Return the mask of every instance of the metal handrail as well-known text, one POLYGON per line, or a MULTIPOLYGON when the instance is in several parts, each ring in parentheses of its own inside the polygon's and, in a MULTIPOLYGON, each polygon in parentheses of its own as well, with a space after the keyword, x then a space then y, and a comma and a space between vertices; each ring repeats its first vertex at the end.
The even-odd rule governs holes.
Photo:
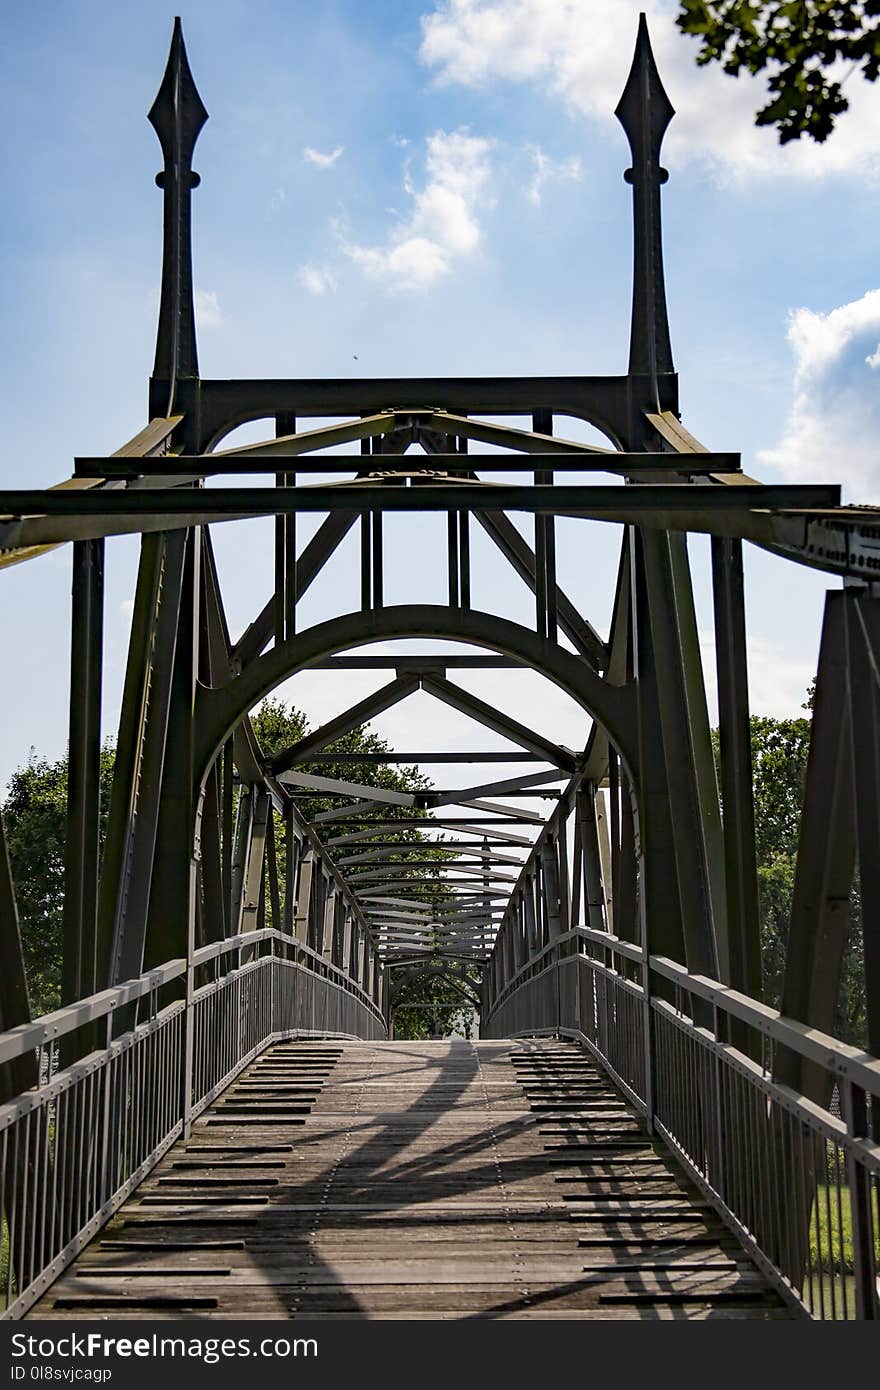
POLYGON ((92 995, 74 1004, 65 1006, 26 1024, 19 1025, 0 1034, 0 1064, 8 1062, 49 1044, 85 1025, 111 1014, 119 1007, 133 1002, 185 974, 187 966, 185 959, 175 959, 140 976, 92 995))
POLYGON ((295 936, 275 928, 262 928, 218 941, 199 948, 193 954, 192 961, 193 967, 199 967, 226 953, 258 944, 267 941, 280 942, 314 961, 328 977, 332 976, 338 985, 355 995, 374 1012, 377 1018, 384 1018, 374 1001, 353 978, 295 936))
POLYGON ((652 971, 756 1030, 764 1036, 780 1044, 808 1060, 880 1097, 880 1059, 787 1016, 765 1004, 707 977, 689 974, 686 968, 665 957, 650 956, 650 966, 652 971))
POLYGON ((486 1017, 491 1017, 498 1007, 522 984, 539 972, 536 968, 541 961, 546 965, 553 964, 557 947, 572 940, 582 939, 611 951, 615 954, 639 964, 644 964, 644 951, 640 946, 609 933, 582 925, 560 934, 535 953, 511 978, 498 995, 486 1017))

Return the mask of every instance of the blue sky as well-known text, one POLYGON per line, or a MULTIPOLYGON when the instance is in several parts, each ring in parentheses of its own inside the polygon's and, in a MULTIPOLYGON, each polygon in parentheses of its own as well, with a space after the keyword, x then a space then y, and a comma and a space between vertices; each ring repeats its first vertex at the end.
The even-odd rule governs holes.
MULTIPOLYGON (((203 1, 181 10, 190 61, 210 118, 197 144, 194 236, 201 372, 207 376, 620 372, 625 369, 630 307, 630 192, 621 178, 629 152, 612 112, 628 71, 639 5, 628 0, 340 0, 333 4, 203 1)), ((827 145, 783 149, 751 123, 761 89, 695 68, 693 45, 672 27, 668 3, 645 1, 663 79, 678 112, 664 150, 671 177, 664 191, 667 288, 685 424, 711 448, 742 451, 746 468, 763 478, 841 481, 852 501, 879 501, 880 361, 880 90, 848 82, 853 108, 827 145)), ((162 75, 175 11, 160 4, 78 0, 8 10, 0 87, 5 203, 1 227, 5 446, 0 463, 4 486, 48 485, 70 474, 72 455, 110 453, 143 425, 155 333, 161 240, 158 143, 145 118, 162 75)), ((0 787, 31 746, 53 757, 64 749, 69 554, 64 550, 2 574, 4 651, 16 653, 0 687, 0 787)), ((826 578, 750 550, 747 566, 753 706, 764 713, 796 714, 815 664, 826 578)), ((561 528, 560 573, 603 631, 613 584, 614 530, 561 528)), ((266 524, 218 531, 217 544, 234 629, 262 605, 270 582, 266 524)), ((106 706, 109 728, 118 711, 136 545, 113 542, 108 563, 106 706)), ((431 584, 418 559, 431 525, 398 528, 392 581, 403 594, 431 584)), ((306 620, 337 608, 345 587, 344 555, 306 605, 306 620)), ((518 613, 525 603, 486 555, 483 602, 518 613)), ((288 692, 316 715, 362 689, 331 692, 313 675, 288 692)), ((705 541, 692 543, 702 630, 711 637, 705 541)), ((535 690, 526 677, 510 711, 534 717, 535 690)), ((390 718, 381 728, 400 743, 413 728, 390 718)), ((559 710, 576 743, 575 715, 559 710)))

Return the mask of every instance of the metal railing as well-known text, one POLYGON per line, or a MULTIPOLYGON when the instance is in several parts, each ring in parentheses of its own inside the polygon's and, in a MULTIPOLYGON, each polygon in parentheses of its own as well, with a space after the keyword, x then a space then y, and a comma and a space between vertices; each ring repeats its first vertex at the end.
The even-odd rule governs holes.
POLYGON ((0 1065, 34 1057, 39 1084, 0 1107, 0 1189, 3 1201, 1 1305, 5 1319, 22 1315, 120 1206, 190 1124, 258 1053, 274 1041, 302 1035, 374 1039, 386 1037, 385 1019, 372 1000, 349 976, 294 938, 267 928, 207 946, 194 952, 190 970, 182 959, 0 1035, 0 1065), (63 1048, 73 1045, 75 1035, 88 1037, 86 1054, 73 1062, 61 1061, 63 1048), (188 996, 163 1003, 163 997, 185 978, 188 996))
POLYGON ((654 1133, 658 1134, 785 1298, 805 1314, 823 1320, 880 1318, 880 1061, 660 956, 647 960, 639 947, 600 931, 580 927, 555 939, 513 976, 483 1020, 482 1036, 503 1037, 550 1033, 579 1039, 601 1062, 654 1133), (777 1078, 782 1055, 793 1055, 812 1069, 825 1103, 817 1103, 777 1078))

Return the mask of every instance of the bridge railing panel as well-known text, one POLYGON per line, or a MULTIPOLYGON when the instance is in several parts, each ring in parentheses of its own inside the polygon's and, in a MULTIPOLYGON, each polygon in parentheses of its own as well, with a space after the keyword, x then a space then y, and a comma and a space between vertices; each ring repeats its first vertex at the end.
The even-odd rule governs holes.
POLYGON ((3 1209, 0 1305, 6 1318, 23 1314, 128 1197, 188 1126, 264 1047, 281 1038, 324 1036, 373 1039, 386 1037, 384 1016, 354 980, 294 938, 270 928, 215 943, 194 953, 190 972, 184 959, 0 1035, 0 1065, 35 1054, 39 1084, 0 1107, 0 1192, 3 1209), (86 1037, 88 1051, 71 1063, 64 1051, 86 1037), (164 996, 186 979, 188 998, 167 1001, 164 996))
POLYGON ((653 1122, 692 1176, 741 1237, 763 1268, 818 1320, 880 1317, 880 1060, 782 1016, 778 1012, 662 958, 651 957, 652 978, 673 985, 673 999, 652 998, 655 1091, 653 1122), (822 1104, 777 1079, 781 1050, 800 1056, 819 1073, 822 1104), (761 1043, 750 1056, 729 1041, 740 1023, 761 1043))
POLYGON ((484 1037, 552 1034, 577 1038, 597 1057, 653 1131, 663 1138, 691 1177, 787 1299, 817 1320, 880 1317, 880 1060, 780 1015, 777 1011, 659 956, 646 961, 640 948, 602 932, 579 927, 542 950, 503 987, 481 1027, 484 1037), (778 1079, 782 1053, 800 1057, 818 1079, 810 1092, 824 1096, 821 1104, 778 1079))
MULTIPOLYGON (((129 1195, 183 1130, 182 1087, 184 1040, 184 1004, 179 1002, 153 1012, 134 1028, 67 1067, 58 1070, 58 1046, 43 1049, 40 1061, 41 1084, 0 1108, 0 1190, 3 1194, 5 1263, 3 1297, 7 1316, 26 1310, 129 1195)), ((56 1038, 69 1031, 60 1018, 56 1038)), ((115 1010, 107 1010, 108 1036, 115 1010)))

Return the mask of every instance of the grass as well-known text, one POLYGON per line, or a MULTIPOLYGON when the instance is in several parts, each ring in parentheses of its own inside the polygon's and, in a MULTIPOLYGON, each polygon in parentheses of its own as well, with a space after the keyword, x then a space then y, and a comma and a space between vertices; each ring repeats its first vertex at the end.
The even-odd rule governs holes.
POLYGON ((817 1189, 810 1227, 810 1254, 813 1267, 834 1274, 853 1273, 853 1246, 852 1215, 849 1191, 845 1188, 840 1191, 840 1205, 838 1214, 837 1189, 820 1184, 817 1189))
POLYGON ((851 1204, 849 1190, 840 1188, 838 1208, 838 1189, 821 1183, 817 1186, 810 1226, 810 1264, 813 1274, 805 1279, 803 1295, 816 1317, 824 1305, 825 1318, 831 1318, 833 1309, 837 1318, 853 1319, 856 1315, 855 1304, 854 1253, 851 1204))
POLYGON ((6 1221, 3 1217, 0 1221, 0 1311, 4 1310, 6 1306, 7 1282, 9 1258, 9 1251, 8 1230, 6 1221))

